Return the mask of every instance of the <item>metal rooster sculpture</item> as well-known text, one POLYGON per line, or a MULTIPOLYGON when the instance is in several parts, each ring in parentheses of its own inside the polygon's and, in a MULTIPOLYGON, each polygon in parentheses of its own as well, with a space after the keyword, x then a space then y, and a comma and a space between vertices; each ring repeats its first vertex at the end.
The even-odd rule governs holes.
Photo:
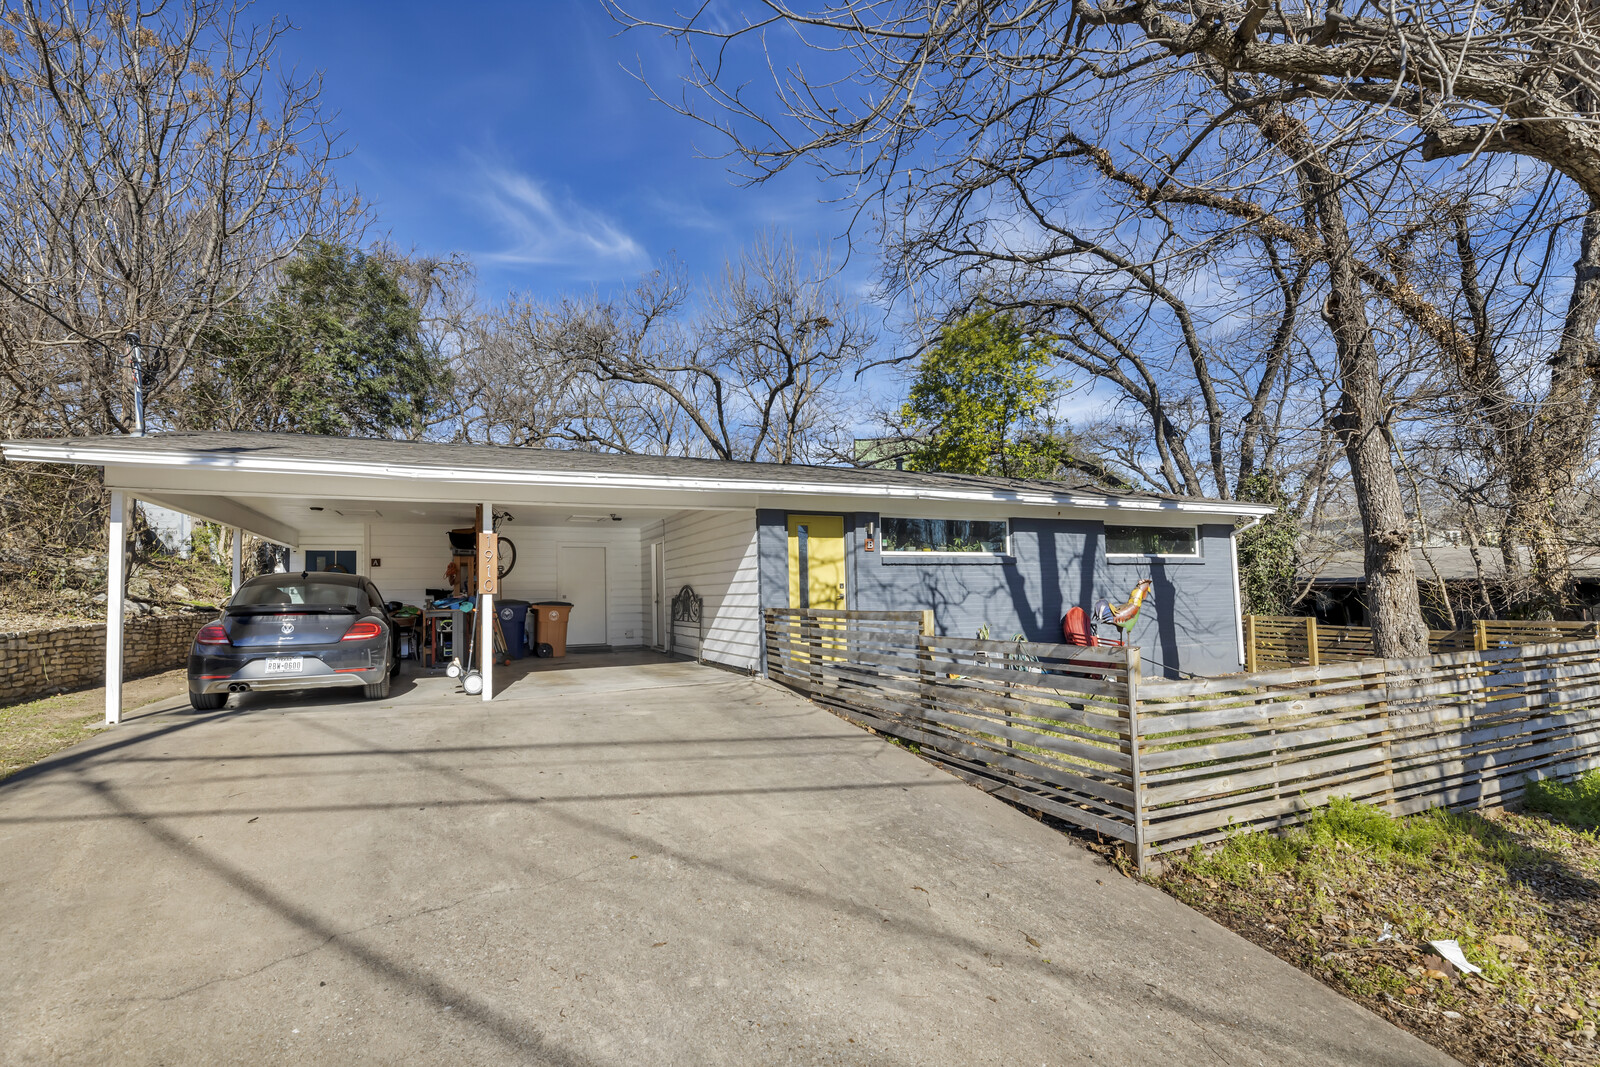
POLYGON ((1095 626, 1112 625, 1119 631, 1121 643, 1127 644, 1128 636, 1140 613, 1144 599, 1154 585, 1151 579, 1145 578, 1136 585, 1125 604, 1116 605, 1106 597, 1096 601, 1090 614, 1090 619, 1095 626))

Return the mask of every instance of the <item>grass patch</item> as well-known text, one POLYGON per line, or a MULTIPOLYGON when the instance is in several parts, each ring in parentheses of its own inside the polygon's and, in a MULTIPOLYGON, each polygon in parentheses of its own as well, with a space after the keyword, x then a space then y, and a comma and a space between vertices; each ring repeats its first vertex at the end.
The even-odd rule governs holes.
MULTIPOLYGON (((1192 850, 1153 881, 1180 899, 1468 1064, 1571 1066, 1600 1064, 1595 1032, 1600 1022, 1600 835, 1533 812, 1500 810, 1467 814, 1436 811, 1397 819, 1376 808, 1339 799, 1316 811, 1307 824, 1282 835, 1242 834, 1209 851, 1192 850), (1453 974, 1430 965, 1427 941, 1453 938, 1484 975, 1453 974)), ((1593 785, 1573 783, 1580 811, 1593 785)))
POLYGON ((1593 770, 1573 780, 1542 779, 1530 781, 1526 786, 1524 804, 1530 810, 1543 812, 1579 827, 1600 827, 1600 770, 1593 770))
MULTIPOLYGON (((0 781, 53 754, 94 735, 104 720, 104 687, 96 687, 12 705, 0 708, 0 781)), ((186 686, 186 672, 180 669, 127 682, 123 691, 123 707, 130 711, 155 701, 183 696, 186 686)))
POLYGON ((71 695, 60 695, 0 709, 0 780, 92 735, 103 720, 103 712, 96 713, 72 706, 71 695))

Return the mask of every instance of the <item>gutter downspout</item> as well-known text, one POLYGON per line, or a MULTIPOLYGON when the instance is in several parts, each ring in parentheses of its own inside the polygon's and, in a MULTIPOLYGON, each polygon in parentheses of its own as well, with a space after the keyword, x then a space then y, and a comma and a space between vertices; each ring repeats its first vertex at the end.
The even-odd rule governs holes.
POLYGON ((1230 535, 1230 553, 1232 569, 1232 582, 1237 649, 1239 669, 1243 670, 1247 661, 1246 656, 1242 607, 1242 595, 1239 570, 1237 536, 1258 524, 1267 516, 1257 516, 1241 526, 1236 526, 1230 535))

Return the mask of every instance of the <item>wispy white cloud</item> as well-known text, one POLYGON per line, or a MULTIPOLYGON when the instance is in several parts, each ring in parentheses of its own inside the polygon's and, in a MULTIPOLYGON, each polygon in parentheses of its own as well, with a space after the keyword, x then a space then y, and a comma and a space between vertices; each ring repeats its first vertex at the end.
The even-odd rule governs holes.
POLYGON ((480 254, 484 261, 509 265, 603 266, 609 268, 642 264, 646 259, 645 249, 621 226, 568 196, 554 194, 534 177, 506 167, 489 165, 482 168, 476 199, 505 237, 502 247, 480 254))

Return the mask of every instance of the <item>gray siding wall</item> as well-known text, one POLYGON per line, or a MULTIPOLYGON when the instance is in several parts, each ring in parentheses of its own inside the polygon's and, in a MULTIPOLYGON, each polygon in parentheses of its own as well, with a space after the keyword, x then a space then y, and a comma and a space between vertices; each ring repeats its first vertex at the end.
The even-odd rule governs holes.
MULTIPOLYGON (((933 610, 940 634, 972 637, 987 623, 991 638, 1005 640, 1020 632, 1032 641, 1061 642, 1060 620, 1073 604, 1089 609, 1102 596, 1121 603, 1141 578, 1150 577, 1154 583, 1131 637, 1141 647, 1147 675, 1186 673, 1209 675, 1240 670, 1229 526, 1200 525, 1200 555, 1194 559, 1107 559, 1104 552, 1104 526, 1100 521, 1023 518, 1011 519, 1011 557, 943 561, 863 552, 867 522, 878 522, 877 513, 846 515, 849 603, 856 610, 933 610)), ((786 512, 765 509, 758 513, 761 598, 763 606, 788 606, 786 512)))

